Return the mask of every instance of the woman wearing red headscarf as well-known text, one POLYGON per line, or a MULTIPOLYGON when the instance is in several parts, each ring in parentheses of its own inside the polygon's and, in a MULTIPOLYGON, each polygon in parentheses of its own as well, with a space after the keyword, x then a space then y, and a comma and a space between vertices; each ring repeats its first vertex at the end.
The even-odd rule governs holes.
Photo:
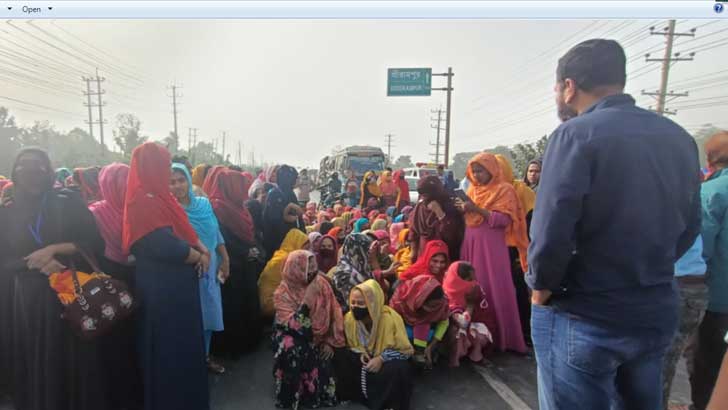
POLYGON ((411 261, 415 263, 424 251, 427 242, 434 240, 441 240, 448 244, 448 254, 455 260, 459 259, 460 249, 463 237, 464 227, 463 215, 458 211, 439 177, 435 175, 431 175, 420 180, 418 184, 418 191, 420 198, 409 218, 411 239, 417 244, 412 250, 411 261))
POLYGON ((171 155, 165 148, 155 143, 146 143, 133 150, 129 173, 125 202, 122 237, 122 251, 131 253, 136 259, 136 280, 139 299, 144 302, 139 317, 139 350, 144 390, 144 405, 147 410, 204 410, 209 408, 206 356, 203 335, 198 274, 208 271, 209 255, 200 242, 183 209, 169 190, 171 175, 171 155))
POLYGON ((426 368, 431 368, 433 364, 433 355, 436 351, 436 347, 443 339, 449 325, 449 313, 448 302, 441 284, 435 277, 428 275, 423 275, 400 283, 390 301, 390 306, 402 316, 409 337, 415 348, 414 362, 424 364, 426 368))
POLYGON ((469 201, 465 202, 457 199, 457 205, 465 214, 466 229, 461 252, 461 259, 470 262, 475 269, 477 280, 485 292, 487 300, 492 304, 498 319, 495 345, 500 351, 510 350, 518 352, 526 352, 526 348, 511 273, 508 243, 518 249, 523 267, 526 272, 525 259, 528 241, 523 210, 513 185, 503 180, 502 170, 495 156, 488 153, 480 153, 470 160, 467 170, 467 177, 471 184, 468 193, 469 201))
POLYGON ((263 324, 258 296, 257 275, 263 268, 258 262, 253 217, 244 205, 248 198, 248 192, 253 180, 252 176, 222 167, 214 167, 204 181, 203 188, 207 194, 219 223, 220 228, 230 260, 230 276, 221 287, 222 297, 224 332, 214 333, 212 347, 214 354, 236 357, 255 348, 258 344, 262 335, 263 324))
POLYGON ((448 246, 442 241, 438 240, 434 240, 427 243, 424 253, 419 259, 400 275, 400 280, 409 280, 418 276, 427 275, 435 277, 438 281, 442 283, 450 258, 449 259, 448 246))

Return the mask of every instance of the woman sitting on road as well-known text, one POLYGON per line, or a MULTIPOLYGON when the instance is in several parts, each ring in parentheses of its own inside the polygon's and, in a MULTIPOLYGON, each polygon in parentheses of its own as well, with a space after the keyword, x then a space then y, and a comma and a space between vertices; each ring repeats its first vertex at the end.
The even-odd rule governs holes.
POLYGON ((282 272, 282 282, 275 292, 274 299, 276 309, 273 341, 275 350, 273 375, 275 380, 276 407, 297 409, 301 406, 312 408, 337 405, 336 388, 332 363, 335 350, 345 346, 342 312, 327 279, 319 274, 315 255, 309 251, 297 250, 289 254, 282 272))
POLYGON ((281 273, 288 255, 295 250, 310 250, 310 244, 308 236, 304 233, 297 229, 291 229, 285 237, 280 247, 274 254, 263 270, 258 281, 258 290, 262 315, 269 318, 273 316, 275 312, 273 297, 275 291, 281 283, 281 273))
POLYGON ((427 243, 424 253, 420 259, 400 275, 400 280, 410 280, 418 276, 425 275, 429 275, 434 277, 441 283, 443 282, 445 273, 449 263, 449 259, 448 246, 442 241, 438 240, 434 240, 427 243))
POLYGON ((411 280, 400 282, 389 305, 403 317, 409 338, 413 343, 416 352, 414 358, 416 363, 422 364, 427 368, 432 368, 435 357, 437 347, 444 337, 449 325, 449 315, 448 302, 440 282, 434 277, 430 275, 420 275, 411 280))
POLYGON ((493 349, 493 336, 491 332, 495 330, 495 313, 489 305, 481 288, 475 280, 475 271, 472 265, 466 262, 456 262, 451 265, 446 274, 443 288, 448 299, 450 312, 451 323, 448 335, 450 358, 449 363, 451 367, 457 367, 463 357, 468 357, 473 363, 480 363, 493 349))
POLYGON ((391 308, 385 305, 384 291, 375 280, 368 280, 354 287, 349 298, 352 309, 345 317, 345 332, 348 349, 337 367, 337 391, 341 400, 354 400, 366 404, 370 409, 377 410, 389 409, 398 410, 409 410, 413 390, 412 369, 408 359, 414 351, 408 339, 402 318, 391 308))

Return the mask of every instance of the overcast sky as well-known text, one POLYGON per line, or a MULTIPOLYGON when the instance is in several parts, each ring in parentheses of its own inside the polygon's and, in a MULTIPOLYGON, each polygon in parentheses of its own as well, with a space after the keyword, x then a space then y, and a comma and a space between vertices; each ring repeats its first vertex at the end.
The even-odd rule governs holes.
MULTIPOLYGON (((182 147, 186 148, 188 127, 198 127, 201 140, 211 141, 228 132, 228 153, 241 140, 246 160, 254 147, 257 162, 284 162, 299 166, 313 166, 336 145, 365 144, 383 146, 386 133, 394 134, 393 156, 412 155, 414 161, 428 160, 435 137, 430 110, 445 106, 445 94, 434 90, 432 97, 386 97, 386 73, 388 67, 432 67, 433 72, 443 72, 451 65, 455 73, 450 153, 479 150, 501 144, 534 140, 557 127, 552 92, 556 59, 572 45, 585 39, 602 36, 623 40, 628 53, 628 89, 644 107, 653 103, 649 97, 638 96, 642 88, 656 89, 660 79, 657 64, 644 62, 645 49, 662 58, 663 36, 649 36, 650 21, 223 21, 95 21, 14 21, 0 24, 0 37, 13 41, 0 43, 0 105, 8 106, 22 125, 47 119, 62 131, 77 127, 87 129, 81 72, 92 74, 92 60, 101 60, 105 90, 106 135, 109 140, 117 113, 132 112, 142 120, 142 133, 161 140, 172 128, 171 101, 167 87, 174 82, 182 86, 178 120, 182 147), (17 80, 19 67, 32 85, 17 80), (28 61, 43 61, 42 65, 32 66, 28 61), (18 53, 29 59, 10 58, 18 53), (28 105, 7 98, 37 104, 28 105)), ((690 130, 709 122, 728 128, 728 44, 728 20, 678 20, 678 31, 698 27, 696 38, 679 38, 674 51, 698 50, 694 61, 674 64, 670 77, 676 92, 696 78, 690 96, 670 103, 675 107, 687 107, 674 118, 690 130)), ((444 87, 444 77, 434 77, 434 87, 444 87)), ((661 29, 666 22, 654 22, 661 29)))

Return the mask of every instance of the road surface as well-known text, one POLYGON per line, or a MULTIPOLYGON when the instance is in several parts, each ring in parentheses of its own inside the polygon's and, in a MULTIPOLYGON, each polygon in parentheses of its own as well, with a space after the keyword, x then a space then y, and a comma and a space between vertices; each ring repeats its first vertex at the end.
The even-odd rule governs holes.
MULTIPOLYGON (((538 410, 536 383, 535 361, 531 355, 496 354, 484 366, 468 364, 452 370, 443 363, 431 371, 416 376, 413 410, 471 410, 538 410)), ((271 365, 273 356, 268 343, 262 342, 258 350, 234 362, 226 362, 227 371, 223 376, 210 376, 211 410, 273 410, 271 365)), ((673 401, 686 404, 689 390, 684 364, 680 363, 673 391, 673 401)), ((365 410, 361 405, 351 403, 339 405, 336 409, 365 410)), ((13 410, 7 398, 0 398, 0 410, 13 410)))

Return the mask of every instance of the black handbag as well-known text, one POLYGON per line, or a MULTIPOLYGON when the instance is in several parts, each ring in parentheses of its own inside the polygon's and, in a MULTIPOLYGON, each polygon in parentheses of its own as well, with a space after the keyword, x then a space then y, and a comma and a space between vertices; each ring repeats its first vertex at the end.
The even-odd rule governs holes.
POLYGON ((114 279, 102 272, 94 258, 81 248, 77 246, 79 253, 94 271, 92 278, 81 286, 78 280, 76 268, 70 269, 76 297, 74 301, 65 306, 63 318, 68 321, 77 336, 84 340, 91 340, 108 333, 115 325, 129 317, 135 309, 137 304, 127 286, 124 282, 114 279))

